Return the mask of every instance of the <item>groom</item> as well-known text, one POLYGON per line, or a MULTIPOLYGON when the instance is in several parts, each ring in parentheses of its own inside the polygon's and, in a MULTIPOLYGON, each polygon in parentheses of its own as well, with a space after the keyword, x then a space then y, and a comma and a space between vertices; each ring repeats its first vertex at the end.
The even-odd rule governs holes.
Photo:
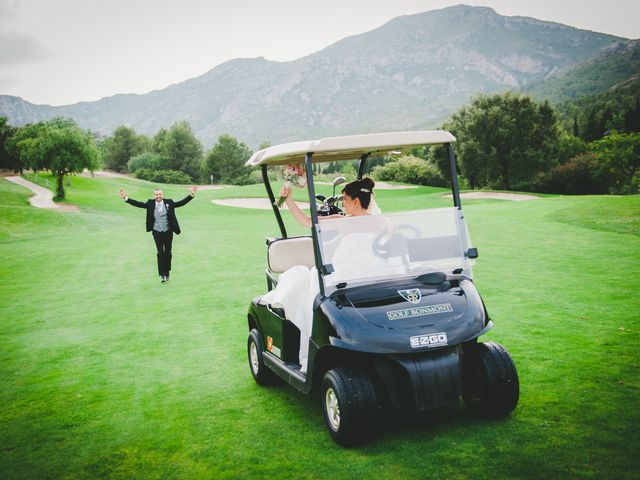
POLYGON ((158 272, 161 278, 161 283, 166 283, 169 279, 169 274, 171 269, 172 247, 173 233, 180 234, 180 228, 175 214, 174 209, 185 205, 193 199, 198 188, 195 185, 190 188, 190 194, 180 201, 175 202, 171 199, 164 199, 162 190, 156 189, 154 195, 154 199, 150 199, 145 202, 141 202, 130 198, 126 195, 124 188, 120 188, 120 195, 123 200, 133 206, 146 209, 146 230, 151 231, 157 248, 157 254, 158 272))

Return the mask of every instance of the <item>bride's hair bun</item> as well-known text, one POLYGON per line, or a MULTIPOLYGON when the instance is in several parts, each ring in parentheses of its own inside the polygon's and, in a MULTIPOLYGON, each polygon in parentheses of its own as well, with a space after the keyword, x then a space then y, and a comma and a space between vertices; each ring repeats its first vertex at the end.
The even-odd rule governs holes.
POLYGON ((372 192, 375 185, 375 183, 371 178, 365 177, 360 181, 362 186, 362 188, 364 188, 372 192))
POLYGON ((368 208, 371 200, 371 196, 375 183, 372 179, 367 177, 349 183, 343 188, 342 193, 346 194, 353 199, 358 198, 362 207, 366 210, 368 208))

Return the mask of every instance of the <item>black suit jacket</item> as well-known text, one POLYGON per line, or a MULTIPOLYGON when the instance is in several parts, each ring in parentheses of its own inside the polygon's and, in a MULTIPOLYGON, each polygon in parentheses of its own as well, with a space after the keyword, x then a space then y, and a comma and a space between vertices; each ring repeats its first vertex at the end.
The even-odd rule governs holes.
MULTIPOLYGON (((170 231, 180 235, 181 231, 174 211, 174 209, 185 205, 195 197, 188 195, 182 200, 175 202, 171 199, 163 199, 167 213, 167 217, 170 231)), ((154 199, 150 199, 145 202, 138 201, 131 198, 127 198, 126 202, 137 207, 146 209, 146 231, 150 231, 153 229, 154 221, 154 213, 156 201, 154 199)))

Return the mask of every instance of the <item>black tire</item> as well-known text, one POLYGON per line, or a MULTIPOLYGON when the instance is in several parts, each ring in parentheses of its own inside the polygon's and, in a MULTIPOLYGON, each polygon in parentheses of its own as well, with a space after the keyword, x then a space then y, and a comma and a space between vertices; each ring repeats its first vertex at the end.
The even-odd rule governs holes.
POLYGON ((508 352, 502 345, 492 342, 485 342, 469 345, 464 352, 462 384, 462 396, 467 408, 475 414, 485 418, 502 418, 511 413, 517 405, 519 397, 519 380, 515 365, 508 352))
POLYGON ((375 390, 370 378, 365 372, 344 368, 334 368, 325 373, 322 383, 322 401, 324 418, 330 434, 337 443, 343 446, 350 446, 372 440, 374 430, 375 418, 378 408, 375 390))
POLYGON ((267 386, 277 383, 278 377, 269 368, 265 366, 263 359, 263 352, 260 335, 259 331, 255 328, 250 331, 247 344, 247 351, 250 370, 254 379, 258 385, 267 386))

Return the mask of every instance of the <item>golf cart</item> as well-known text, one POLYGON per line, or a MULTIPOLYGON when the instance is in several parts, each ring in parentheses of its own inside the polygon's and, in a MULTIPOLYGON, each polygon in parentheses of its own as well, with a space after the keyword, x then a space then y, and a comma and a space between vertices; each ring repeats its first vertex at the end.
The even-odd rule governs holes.
POLYGON ((468 409, 489 419, 507 416, 516 406, 519 394, 518 375, 509 353, 497 343, 476 340, 494 326, 473 281, 472 265, 479 252, 471 246, 461 204, 452 144, 456 138, 447 131, 416 131, 348 136, 277 145, 255 152, 246 165, 260 167, 270 202, 276 202, 267 173, 269 167, 304 164, 312 227, 308 236, 288 236, 279 208, 273 207, 281 236, 267 239, 266 293, 253 298, 248 310, 248 361, 254 380, 262 386, 283 380, 304 394, 320 388, 324 416, 330 435, 342 446, 369 440, 376 423, 373 418, 386 408, 421 411, 458 404, 461 395, 468 409), (362 178, 367 158, 413 146, 445 145, 450 159, 453 207, 374 215, 321 218, 338 200, 334 187, 333 202, 317 207, 312 163, 359 160, 358 178, 362 178), (278 298, 278 283, 282 276, 299 268, 309 269, 308 293, 294 293, 297 314, 278 298))

